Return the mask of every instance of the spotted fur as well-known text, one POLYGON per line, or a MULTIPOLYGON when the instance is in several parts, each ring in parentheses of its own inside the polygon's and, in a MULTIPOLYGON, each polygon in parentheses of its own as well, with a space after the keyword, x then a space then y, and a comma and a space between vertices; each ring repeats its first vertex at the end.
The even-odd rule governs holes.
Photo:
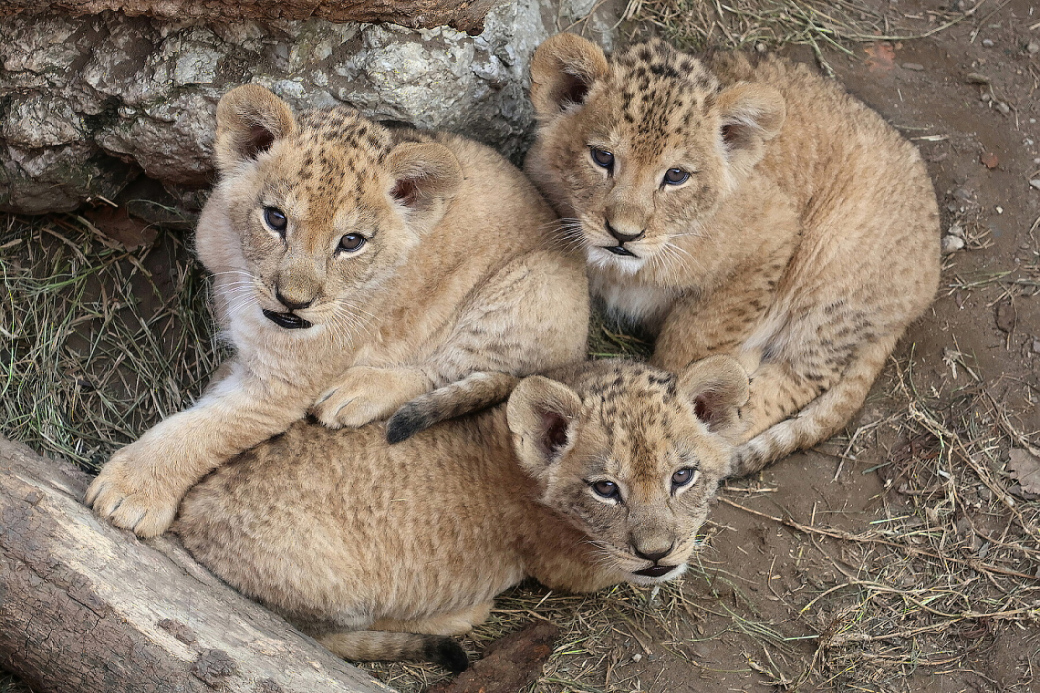
POLYGON ((235 351, 196 406, 165 420, 113 456, 88 491, 87 500, 99 514, 146 537, 166 530, 185 491, 205 474, 242 451, 282 431, 310 412, 325 425, 354 427, 385 418, 410 399, 478 371, 524 375, 572 361, 584 355, 588 315, 587 283, 581 258, 546 240, 544 232, 557 222, 551 210, 518 170, 489 148, 457 136, 383 127, 342 106, 294 115, 284 102, 255 84, 226 93, 218 107, 215 152, 220 179, 201 215, 196 236, 198 258, 213 275, 213 298, 218 321, 235 351))
POLYGON ((286 616, 339 655, 349 659, 432 659, 455 669, 465 662, 442 636, 460 635, 487 618, 494 596, 530 576, 556 590, 586 592, 622 582, 650 585, 679 576, 697 545, 697 534, 729 460, 740 423, 734 412, 747 398, 748 380, 741 366, 720 355, 673 374, 642 364, 617 361, 586 362, 515 382, 507 402, 468 417, 442 422, 396 445, 387 445, 381 426, 335 431, 312 424, 296 423, 284 434, 243 454, 190 490, 174 528, 194 556, 228 583, 286 616), (618 488, 617 498, 606 498, 594 489, 609 482, 618 488))
POLYGON ((561 34, 546 41, 533 56, 531 94, 540 127, 524 168, 565 218, 565 238, 586 253, 593 293, 621 321, 637 324, 657 336, 652 363, 672 370, 716 352, 734 355, 752 372, 751 400, 743 412, 747 437, 735 456, 732 475, 750 474, 782 456, 831 436, 854 415, 906 326, 927 308, 937 287, 939 268, 938 212, 932 186, 917 151, 875 113, 811 70, 777 58, 725 53, 696 58, 657 40, 629 47, 608 59, 598 47, 574 35, 561 34))

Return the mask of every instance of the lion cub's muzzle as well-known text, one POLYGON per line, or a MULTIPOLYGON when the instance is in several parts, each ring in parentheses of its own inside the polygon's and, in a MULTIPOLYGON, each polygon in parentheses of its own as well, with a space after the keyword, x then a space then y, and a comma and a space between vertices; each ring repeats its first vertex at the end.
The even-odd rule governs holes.
POLYGON ((273 311, 266 309, 262 309, 263 315, 276 324, 285 329, 304 329, 312 327, 312 323, 293 313, 289 312, 282 313, 273 311))

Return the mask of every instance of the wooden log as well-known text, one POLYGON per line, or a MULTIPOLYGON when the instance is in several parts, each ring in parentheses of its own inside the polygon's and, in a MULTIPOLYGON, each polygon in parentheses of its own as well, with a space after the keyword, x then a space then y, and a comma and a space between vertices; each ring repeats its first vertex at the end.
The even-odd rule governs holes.
POLYGON ((412 28, 430 28, 438 26, 449 26, 471 34, 481 34, 485 17, 498 0, 252 0, 248 3, 237 0, 4 0, 0 5, 0 17, 23 13, 32 14, 60 13, 76 16, 96 14, 106 11, 119 11, 129 16, 145 16, 172 21, 297 20, 315 17, 335 22, 389 22, 412 28))
POLYGON ((80 502, 90 477, 68 463, 42 458, 23 446, 0 438, 0 668, 14 672, 39 692, 82 693, 200 693, 216 690, 232 693, 385 693, 392 690, 332 655, 278 617, 233 591, 194 562, 172 537, 144 542, 99 520, 80 502))

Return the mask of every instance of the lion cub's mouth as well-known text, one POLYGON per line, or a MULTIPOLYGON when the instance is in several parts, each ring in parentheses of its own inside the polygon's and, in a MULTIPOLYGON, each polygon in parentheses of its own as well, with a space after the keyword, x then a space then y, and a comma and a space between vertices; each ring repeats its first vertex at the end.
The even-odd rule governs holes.
POLYGON ((312 323, 292 313, 281 313, 263 309, 262 311, 265 317, 284 329, 305 329, 311 327, 312 323))
POLYGON ((655 578, 661 577, 673 571, 678 566, 668 566, 659 565, 637 571, 632 574, 646 577, 655 578))
POLYGON ((633 253, 629 250, 621 245, 617 245, 615 246, 604 246, 604 249, 618 256, 639 257, 633 253))

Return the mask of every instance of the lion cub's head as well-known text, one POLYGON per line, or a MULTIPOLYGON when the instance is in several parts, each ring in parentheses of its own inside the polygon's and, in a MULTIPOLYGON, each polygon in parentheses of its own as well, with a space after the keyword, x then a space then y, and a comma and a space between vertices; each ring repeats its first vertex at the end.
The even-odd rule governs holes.
POLYGON ((602 567, 614 567, 633 583, 648 584, 679 576, 697 543, 696 535, 706 517, 707 507, 727 471, 732 450, 731 438, 739 433, 738 408, 747 401, 749 382, 744 369, 730 356, 714 356, 694 364, 677 376, 642 364, 607 361, 583 365, 560 378, 568 384, 538 376, 526 378, 514 390, 507 403, 507 419, 519 461, 539 485, 541 502, 561 513, 586 534, 602 552, 602 567))
POLYGON ((601 49, 583 38, 564 33, 544 41, 533 57, 531 96, 539 123, 537 139, 524 168, 564 216, 577 219, 573 232, 583 244, 590 264, 632 274, 659 255, 665 256, 677 234, 698 234, 698 221, 713 212, 722 197, 735 188, 764 155, 763 143, 778 134, 785 117, 785 101, 778 91, 765 85, 740 83, 722 89, 718 79, 700 61, 657 40, 635 45, 608 60, 601 49))
POLYGON ((342 106, 295 116, 285 103, 259 85, 246 85, 228 92, 218 104, 215 155, 220 181, 210 204, 220 205, 219 214, 203 214, 197 239, 199 257, 215 274, 232 273, 217 285, 225 287, 228 313, 247 308, 259 311, 280 328, 295 329, 349 324, 426 233, 438 223, 461 184, 461 169, 452 151, 415 133, 402 137, 342 106), (220 233, 203 225, 219 225, 220 233))

